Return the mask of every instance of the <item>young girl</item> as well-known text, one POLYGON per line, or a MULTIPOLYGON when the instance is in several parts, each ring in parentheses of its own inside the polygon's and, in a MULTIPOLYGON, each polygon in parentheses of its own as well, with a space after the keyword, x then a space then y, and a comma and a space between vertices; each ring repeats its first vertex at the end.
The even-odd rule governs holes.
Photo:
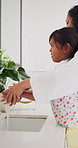
POLYGON ((78 35, 75 29, 73 28, 68 28, 70 27, 66 28, 63 28, 55 31, 50 35, 49 42, 51 46, 50 53, 51 51, 51 57, 53 61, 58 63, 54 70, 52 71, 46 72, 44 73, 29 79, 27 79, 17 84, 16 84, 9 89, 4 91, 3 94, 4 99, 2 100, 6 100, 7 103, 11 103, 10 105, 16 104, 20 99, 21 97, 25 97, 29 99, 34 101, 37 100, 45 101, 46 100, 51 102, 51 104, 53 111, 55 117, 58 124, 66 128, 66 136, 68 148, 77 148, 78 146, 78 141, 77 143, 78 137, 78 118, 77 114, 78 108, 78 97, 77 93, 78 89, 78 44, 78 35), (31 87, 32 91, 26 90, 29 89, 30 89, 31 87))
MULTIPOLYGON (((78 51, 78 44, 76 47, 74 46, 76 42, 71 42, 73 41, 77 41, 77 45, 78 43, 78 41, 74 39, 72 38, 76 36, 74 36, 71 38, 69 34, 71 33, 72 29, 70 29, 68 27, 67 31, 71 30, 70 33, 66 32, 63 32, 67 30, 64 30, 64 29, 57 30, 53 33, 50 35, 50 39, 49 40, 52 47, 50 50, 52 54, 52 57, 53 61, 58 62, 62 61, 63 60, 67 60, 63 62, 66 62, 68 64, 69 70, 71 72, 66 71, 66 73, 65 70, 65 69, 67 70, 67 68, 61 66, 61 68, 59 68, 59 73, 63 79, 61 81, 59 80, 60 85, 62 86, 60 91, 60 89, 59 88, 59 94, 57 95, 61 98, 55 99, 50 101, 54 115, 58 124, 66 128, 66 136, 67 144, 68 148, 78 148, 78 96, 77 92, 78 84, 77 80, 78 70, 77 71, 78 65, 78 54, 77 49, 78 51), (66 74, 67 76, 69 73, 70 77, 69 79, 69 75, 67 79, 66 80, 66 74), (72 48, 67 47, 69 46, 68 43, 70 44, 72 48), (69 95, 65 95, 67 90, 68 91, 70 91, 66 93, 69 95), (64 87, 61 83, 61 82, 64 83, 64 87), (63 91, 64 95, 65 96, 60 95, 62 94, 63 91), (60 53, 60 49, 62 49, 61 54, 60 53), (65 78, 62 74, 63 74, 65 73, 65 78), (68 54, 66 52, 65 49, 67 50, 68 54), (72 41, 67 41, 67 40, 71 40, 72 41), (72 68, 69 67, 72 66, 72 68), (62 91, 61 94, 60 92, 61 91, 62 91), (74 69, 74 74, 73 72, 74 69), (67 82, 67 87, 66 85, 67 82), (60 42, 60 46, 59 44, 60 42), (64 47, 64 51, 63 49, 64 47), (59 52, 58 50, 59 48, 59 52), (66 53, 66 55, 64 54, 66 53), (75 58, 74 56, 75 54, 75 58), (71 80, 73 79, 73 81, 71 80), (58 48, 55 48, 56 47, 58 48), (72 81, 72 84, 71 82, 72 81), (77 90, 74 90, 75 89, 77 90)), ((65 66, 64 64, 63 66, 65 66)))

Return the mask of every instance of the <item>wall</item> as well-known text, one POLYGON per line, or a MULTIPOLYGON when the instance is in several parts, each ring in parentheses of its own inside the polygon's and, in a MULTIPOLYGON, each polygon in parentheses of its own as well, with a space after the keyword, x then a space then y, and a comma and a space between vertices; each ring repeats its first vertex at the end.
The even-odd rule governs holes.
POLYGON ((66 25, 65 22, 67 13, 70 8, 75 5, 78 4, 77 0, 58 0, 60 1, 54 0, 22 0, 23 4, 23 20, 22 24, 23 28, 23 35, 22 33, 23 39, 23 54, 22 52, 23 66, 29 71, 43 71, 48 70, 54 66, 54 64, 51 59, 49 51, 50 47, 49 42, 48 43, 49 36, 54 30, 62 27, 66 25))
POLYGON ((3 49, 7 49, 6 54, 10 56, 12 60, 13 60, 17 63, 20 63, 20 0, 1 0, 1 48, 3 49))

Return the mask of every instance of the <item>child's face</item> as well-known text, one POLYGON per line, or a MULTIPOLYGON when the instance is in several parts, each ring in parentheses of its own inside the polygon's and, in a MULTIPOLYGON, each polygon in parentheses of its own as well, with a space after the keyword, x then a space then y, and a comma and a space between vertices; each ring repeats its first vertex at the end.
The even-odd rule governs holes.
POLYGON ((53 38, 50 40, 51 50, 50 48, 51 57, 54 62, 59 62, 63 60, 66 60, 67 58, 67 54, 65 54, 65 47, 62 47, 57 41, 56 44, 53 38))
POLYGON ((67 15, 66 22, 66 27, 74 27, 74 25, 73 18, 71 16, 67 15))

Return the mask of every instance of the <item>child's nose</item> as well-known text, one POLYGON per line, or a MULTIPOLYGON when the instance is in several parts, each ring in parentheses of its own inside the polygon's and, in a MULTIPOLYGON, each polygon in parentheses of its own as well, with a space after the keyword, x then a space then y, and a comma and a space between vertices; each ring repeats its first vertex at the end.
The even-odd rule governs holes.
POLYGON ((52 52, 52 51, 51 47, 49 51, 52 52))

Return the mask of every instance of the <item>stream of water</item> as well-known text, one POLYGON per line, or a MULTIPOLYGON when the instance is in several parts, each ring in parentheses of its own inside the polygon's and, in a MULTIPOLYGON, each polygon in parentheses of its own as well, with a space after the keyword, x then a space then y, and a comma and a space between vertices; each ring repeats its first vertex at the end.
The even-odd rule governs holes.
MULTIPOLYGON (((5 107, 6 114, 7 120, 7 121, 6 125, 7 123, 6 128, 7 132, 9 129, 9 114, 10 108, 9 104, 6 104, 5 107)), ((9 78, 5 87, 6 90, 10 84, 8 83, 10 83, 10 79, 9 78)))
POLYGON ((5 107, 5 108, 6 113, 7 121, 6 125, 7 123, 6 128, 7 132, 9 129, 9 111, 10 109, 8 104, 6 104, 5 107))

